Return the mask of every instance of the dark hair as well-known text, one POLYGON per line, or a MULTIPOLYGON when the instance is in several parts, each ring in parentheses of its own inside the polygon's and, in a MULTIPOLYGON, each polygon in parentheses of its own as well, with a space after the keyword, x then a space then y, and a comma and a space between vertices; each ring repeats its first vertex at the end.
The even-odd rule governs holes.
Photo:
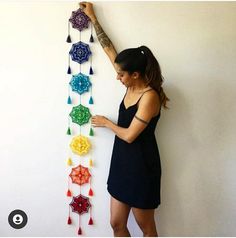
POLYGON ((165 105, 169 99, 166 95, 163 90, 162 85, 164 79, 161 73, 161 69, 159 64, 157 60, 149 48, 145 46, 140 46, 142 47, 134 48, 130 48, 122 51, 117 55, 115 59, 115 63, 119 64, 122 70, 126 71, 130 74, 134 73, 135 72, 139 72, 141 76, 145 81, 147 85, 151 86, 158 94, 160 96, 161 104, 165 108, 169 108, 165 105))

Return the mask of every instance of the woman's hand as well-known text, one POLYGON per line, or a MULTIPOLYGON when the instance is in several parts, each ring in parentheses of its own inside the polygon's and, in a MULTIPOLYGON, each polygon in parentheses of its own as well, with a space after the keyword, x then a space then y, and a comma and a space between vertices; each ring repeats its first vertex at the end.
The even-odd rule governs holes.
POLYGON ((107 127, 107 124, 109 121, 106 117, 98 115, 94 116, 93 115, 91 122, 92 122, 92 126, 95 127, 107 127))
POLYGON ((93 8, 93 4, 89 2, 81 2, 79 3, 80 7, 83 11, 92 21, 96 19, 96 18, 93 8))

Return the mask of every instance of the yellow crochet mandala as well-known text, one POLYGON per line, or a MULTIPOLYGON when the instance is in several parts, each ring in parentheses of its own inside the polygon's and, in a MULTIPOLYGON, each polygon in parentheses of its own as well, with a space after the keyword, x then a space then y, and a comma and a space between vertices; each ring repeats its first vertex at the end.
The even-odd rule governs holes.
POLYGON ((78 135, 80 136, 73 137, 70 145, 71 148, 73 153, 77 154, 81 156, 82 155, 84 155, 88 153, 91 147, 91 145, 89 140, 86 136, 78 135))

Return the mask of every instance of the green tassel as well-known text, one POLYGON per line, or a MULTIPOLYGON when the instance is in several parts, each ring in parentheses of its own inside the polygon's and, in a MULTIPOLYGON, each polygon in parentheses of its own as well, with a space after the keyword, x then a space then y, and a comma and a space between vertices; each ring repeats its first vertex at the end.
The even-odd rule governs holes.
POLYGON ((71 131, 69 126, 67 130, 67 135, 71 135, 71 131))
POLYGON ((89 136, 90 134, 90 136, 94 136, 94 132, 92 128, 90 128, 89 136))

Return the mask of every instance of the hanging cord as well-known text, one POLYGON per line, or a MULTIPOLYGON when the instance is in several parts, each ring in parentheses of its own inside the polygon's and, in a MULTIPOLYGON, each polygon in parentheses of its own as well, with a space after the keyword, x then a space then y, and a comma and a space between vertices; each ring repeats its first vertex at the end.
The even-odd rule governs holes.
POLYGON ((68 67, 67 74, 71 74, 72 70, 71 72, 70 61, 70 53, 68 56, 68 67))
POLYGON ((68 84, 68 95, 67 104, 72 104, 72 101, 70 95, 70 86, 68 84))
MULTIPOLYGON (((66 134, 69 135, 71 135, 70 120, 70 117, 68 115, 68 126, 66 134)), ((69 101, 69 98, 68 99, 69 101)))
POLYGON ((92 55, 90 58, 90 67, 89 74, 92 75, 94 74, 92 66, 92 55))
POLYGON ((79 224, 78 235, 82 235, 81 221, 80 218, 81 215, 79 213, 79 224))
POLYGON ((72 224, 72 221, 70 215, 70 204, 69 206, 69 211, 67 223, 68 225, 72 224))
POLYGON ((68 35, 66 41, 67 43, 71 43, 72 42, 70 34, 70 23, 68 20, 68 35))
POLYGON ((91 35, 89 41, 89 42, 93 43, 91 42, 94 42, 93 33, 93 27, 92 23, 90 23, 91 27, 91 35))
POLYGON ((88 225, 93 225, 92 212, 92 205, 90 208, 90 217, 88 225))

